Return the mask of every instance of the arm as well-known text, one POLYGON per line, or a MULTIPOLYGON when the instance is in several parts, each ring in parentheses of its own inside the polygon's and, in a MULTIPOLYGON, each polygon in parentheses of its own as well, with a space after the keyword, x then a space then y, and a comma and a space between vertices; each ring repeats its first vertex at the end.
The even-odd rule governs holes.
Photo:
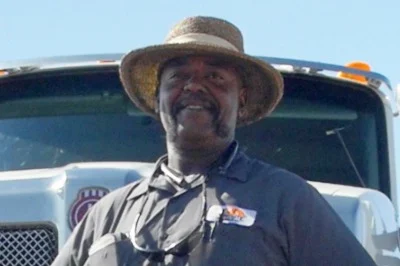
POLYGON ((94 221, 93 216, 94 208, 92 208, 85 216, 82 220, 74 229, 72 233, 68 239, 65 245, 63 246, 55 260, 52 264, 52 266, 83 266, 88 256, 88 251, 93 241, 94 227, 94 221))
POLYGON ((52 266, 83 266, 88 258, 88 252, 94 241, 101 237, 103 235, 113 230, 109 227, 115 225, 115 220, 113 219, 119 215, 116 214, 123 210, 124 203, 129 193, 142 181, 138 180, 124 187, 122 187, 113 191, 108 194, 95 204, 90 209, 80 223, 76 226, 71 235, 53 263, 52 266), (115 215, 110 215, 111 212, 115 215))
POLYGON ((352 265, 360 265, 369 266, 376 265, 366 251, 336 213, 321 195, 312 187, 305 182, 295 190, 293 197, 287 202, 286 211, 283 216, 282 222, 288 236, 288 254, 290 265, 339 265, 343 266, 352 265))

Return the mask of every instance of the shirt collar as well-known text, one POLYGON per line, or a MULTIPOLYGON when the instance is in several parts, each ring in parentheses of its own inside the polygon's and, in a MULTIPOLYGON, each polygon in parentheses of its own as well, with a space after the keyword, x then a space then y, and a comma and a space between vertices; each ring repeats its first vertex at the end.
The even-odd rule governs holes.
POLYGON ((249 163, 249 159, 242 151, 238 151, 228 168, 226 169, 226 173, 219 173, 226 176, 227 178, 234 179, 241 182, 247 182, 248 178, 249 178, 248 174, 249 172, 248 167, 249 163))
MULTIPOLYGON (((216 174, 227 178, 234 179, 241 182, 247 182, 248 178, 248 165, 249 159, 243 152, 239 150, 239 145, 237 141, 234 141, 228 149, 221 159, 216 162, 216 166, 211 169, 209 174, 213 176, 216 174)), ((167 154, 160 157, 157 161, 155 165, 154 170, 151 176, 145 177, 139 181, 139 183, 132 191, 128 197, 128 199, 132 199, 145 194, 148 190, 150 183, 154 185, 155 183, 149 181, 156 175, 160 174, 161 164, 167 160, 167 154)))
POLYGON ((137 186, 134 187, 130 193, 127 198, 129 200, 134 199, 146 193, 148 190, 149 185, 150 177, 145 177, 138 181, 138 182, 137 186))
POLYGON ((236 179, 237 181, 244 182, 248 181, 248 171, 247 167, 249 158, 239 149, 239 143, 236 141, 234 141, 223 155, 222 155, 221 159, 216 162, 216 167, 211 169, 210 174, 212 176, 216 174, 232 179, 236 179))
POLYGON ((136 198, 146 193, 148 190, 149 185, 152 178, 154 176, 158 174, 160 168, 160 164, 167 159, 167 153, 159 158, 155 164, 155 166, 152 174, 149 176, 144 177, 139 180, 137 186, 134 187, 128 197, 128 200, 136 198))

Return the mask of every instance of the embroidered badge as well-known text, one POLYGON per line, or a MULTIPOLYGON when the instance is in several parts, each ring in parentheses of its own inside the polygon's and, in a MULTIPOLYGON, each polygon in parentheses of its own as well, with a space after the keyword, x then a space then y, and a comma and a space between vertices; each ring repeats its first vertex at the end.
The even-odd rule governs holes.
POLYGON ((209 208, 206 216, 206 220, 210 222, 215 222, 219 221, 225 224, 234 224, 248 227, 253 225, 256 219, 257 211, 248 209, 241 208, 237 206, 231 205, 214 205, 209 208))
POLYGON ((108 189, 100 187, 87 187, 82 189, 78 192, 78 196, 73 203, 70 208, 69 213, 69 225, 72 230, 79 222, 84 216, 89 209, 98 201, 107 194, 110 193, 108 189))

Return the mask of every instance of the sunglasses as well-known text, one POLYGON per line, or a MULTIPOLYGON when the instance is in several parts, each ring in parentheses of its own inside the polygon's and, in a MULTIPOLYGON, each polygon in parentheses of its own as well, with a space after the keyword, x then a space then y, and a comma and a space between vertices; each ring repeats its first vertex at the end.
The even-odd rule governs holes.
POLYGON ((132 227, 130 237, 134 248, 138 251, 150 261, 159 262, 163 262, 166 255, 170 254, 176 256, 180 257, 188 255, 202 240, 205 234, 205 225, 206 203, 206 183, 204 180, 202 183, 202 211, 203 211, 200 223, 189 233, 181 239, 169 245, 163 249, 153 249, 141 247, 136 241, 137 232, 136 231, 138 223, 145 205, 149 197, 149 193, 148 192, 142 202, 140 210, 136 216, 132 227))

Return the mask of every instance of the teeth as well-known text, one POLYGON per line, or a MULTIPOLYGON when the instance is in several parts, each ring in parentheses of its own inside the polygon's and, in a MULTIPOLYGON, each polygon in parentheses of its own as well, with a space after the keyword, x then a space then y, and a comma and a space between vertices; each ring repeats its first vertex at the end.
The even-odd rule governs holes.
POLYGON ((201 106, 195 105, 190 105, 185 108, 187 108, 193 110, 198 110, 205 109, 201 106))

